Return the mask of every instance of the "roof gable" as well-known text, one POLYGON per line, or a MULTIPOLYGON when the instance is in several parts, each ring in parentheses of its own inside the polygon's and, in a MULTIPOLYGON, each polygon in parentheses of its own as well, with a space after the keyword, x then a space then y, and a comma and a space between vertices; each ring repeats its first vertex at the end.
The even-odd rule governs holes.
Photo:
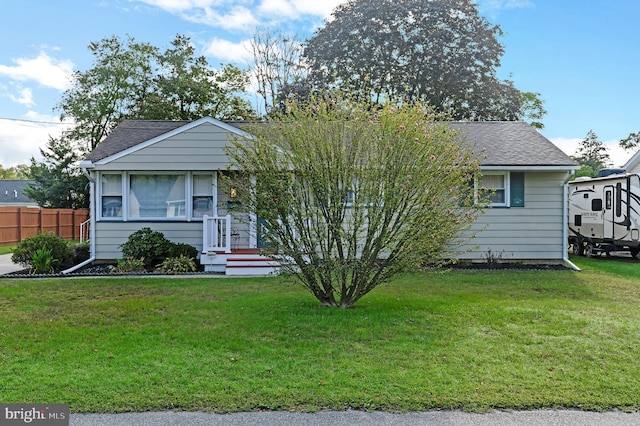
POLYGON ((181 133, 185 132, 203 124, 210 124, 242 137, 249 137, 247 133, 229 123, 223 122, 210 117, 206 117, 193 121, 147 120, 125 120, 86 157, 84 161, 100 164, 104 164, 138 151, 159 142, 181 133))

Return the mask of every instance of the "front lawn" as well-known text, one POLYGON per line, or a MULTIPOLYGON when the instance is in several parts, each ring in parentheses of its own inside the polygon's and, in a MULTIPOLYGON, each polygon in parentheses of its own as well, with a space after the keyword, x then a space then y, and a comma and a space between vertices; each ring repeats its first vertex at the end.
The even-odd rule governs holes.
POLYGON ((14 244, 6 244, 4 245, 0 245, 0 255, 9 254, 13 253, 14 249, 15 251, 16 245, 14 244))
POLYGON ((281 278, 112 278, 94 279, 0 280, 0 401, 7 403, 66 403, 75 412, 101 412, 163 410, 216 411, 357 409, 403 411, 456 408, 477 411, 495 408, 520 409, 567 407, 595 410, 640 409, 640 263, 603 261, 579 258, 575 260, 585 271, 453 271, 445 274, 429 273, 407 274, 365 296, 353 310, 326 309, 296 285, 281 278))

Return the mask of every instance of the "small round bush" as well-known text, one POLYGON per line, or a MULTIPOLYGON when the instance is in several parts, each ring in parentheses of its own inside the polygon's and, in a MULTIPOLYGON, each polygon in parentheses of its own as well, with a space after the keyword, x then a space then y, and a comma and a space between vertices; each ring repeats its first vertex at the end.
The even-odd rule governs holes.
POLYGON ((176 274, 192 272, 196 271, 196 266, 194 261, 192 258, 182 255, 176 257, 170 257, 165 259, 159 267, 164 272, 170 274, 176 274))
POLYGON ((82 243, 78 243, 70 244, 70 248, 73 253, 73 264, 78 264, 90 258, 90 245, 86 241, 82 243))
POLYGON ((158 231, 154 231, 146 227, 135 232, 129 236, 127 242, 120 246, 122 252, 123 258, 144 259, 145 270, 153 270, 155 266, 161 263, 169 254, 172 243, 165 238, 164 234, 158 231))
POLYGON ((177 257, 184 256, 192 259, 196 259, 198 255, 198 250, 193 246, 189 244, 183 243, 171 243, 171 245, 168 257, 177 257))
POLYGON ((11 259, 13 263, 19 264, 25 267, 31 267, 33 255, 40 249, 44 249, 50 252, 51 257, 55 262, 54 267, 56 272, 71 264, 73 259, 74 254, 67 241, 53 233, 43 233, 30 237, 26 238, 17 246, 12 255, 11 259))

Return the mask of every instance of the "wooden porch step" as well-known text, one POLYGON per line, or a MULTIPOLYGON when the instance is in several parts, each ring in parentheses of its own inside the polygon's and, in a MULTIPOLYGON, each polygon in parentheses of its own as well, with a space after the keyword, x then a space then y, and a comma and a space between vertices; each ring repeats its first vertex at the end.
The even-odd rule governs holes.
POLYGON ((227 259, 225 275, 239 276, 240 275, 272 275, 278 273, 279 265, 277 261, 269 257, 256 255, 257 256, 238 256, 238 257, 231 255, 227 259))

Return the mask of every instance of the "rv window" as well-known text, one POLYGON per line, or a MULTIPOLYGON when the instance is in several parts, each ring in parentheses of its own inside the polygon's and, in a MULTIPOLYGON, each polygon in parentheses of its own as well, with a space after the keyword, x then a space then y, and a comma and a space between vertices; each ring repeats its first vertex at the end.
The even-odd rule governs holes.
POLYGON ((603 204, 602 203, 602 199, 598 199, 600 198, 596 199, 593 199, 591 205, 592 203, 591 210, 594 211, 602 211, 603 204))
POLYGON ((609 189, 605 194, 605 207, 608 211, 609 210, 612 208, 612 193, 609 189))
POLYGON ((616 216, 619 217, 622 215, 622 187, 621 183, 617 183, 616 188, 616 216))
POLYGON ((576 226, 582 226, 581 215, 575 215, 574 220, 575 227, 576 226))

